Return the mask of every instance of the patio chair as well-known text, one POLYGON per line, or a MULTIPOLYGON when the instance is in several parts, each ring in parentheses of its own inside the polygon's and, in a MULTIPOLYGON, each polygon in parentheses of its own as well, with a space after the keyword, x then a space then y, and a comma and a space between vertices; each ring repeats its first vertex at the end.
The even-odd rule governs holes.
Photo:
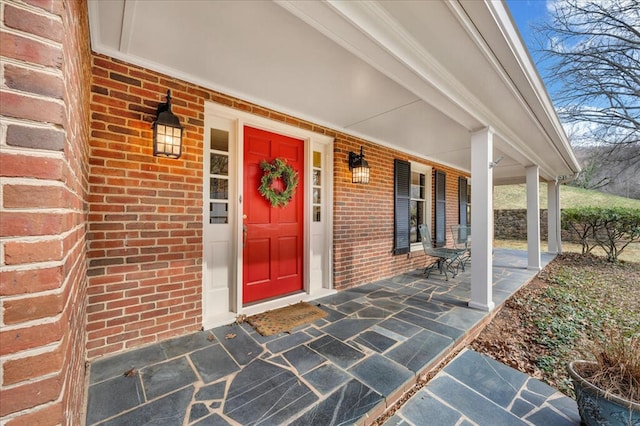
POLYGON ((465 271, 466 264, 470 263, 471 253, 471 227, 467 225, 451 225, 451 230, 453 238, 454 248, 458 250, 463 250, 457 260, 456 269, 461 269, 465 271))
POLYGON ((443 247, 439 248, 434 247, 429 230, 426 224, 421 224, 418 226, 421 240, 425 254, 435 259, 434 261, 426 266, 424 272, 428 278, 432 270, 437 267, 441 274, 444 273, 446 279, 448 282, 448 271, 452 273, 454 279, 457 274, 457 267, 452 267, 457 262, 460 255, 464 253, 464 250, 443 247))

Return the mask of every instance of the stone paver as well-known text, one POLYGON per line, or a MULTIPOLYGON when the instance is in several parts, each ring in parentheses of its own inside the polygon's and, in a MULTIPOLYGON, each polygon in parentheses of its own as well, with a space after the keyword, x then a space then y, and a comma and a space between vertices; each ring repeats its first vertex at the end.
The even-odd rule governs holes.
POLYGON ((575 401, 543 383, 492 359, 471 350, 465 349, 389 419, 385 422, 385 426, 394 426, 398 425, 415 426, 425 425, 442 426, 454 425, 463 420, 465 424, 484 425, 558 425, 577 426, 581 424, 575 401))
MULTIPOLYGON (((446 282, 443 276, 433 272, 427 280, 419 270, 344 291, 316 301, 329 314, 323 319, 296 329, 291 333, 262 337, 246 324, 219 327, 95 361, 91 364, 86 425, 131 425, 135 424, 190 425, 344 425, 374 420, 401 392, 415 384, 417 375, 431 367, 485 317, 486 313, 468 308, 470 268, 446 282), (132 367, 136 374, 124 376, 132 367)), ((488 419, 501 419, 508 422, 527 424, 573 424, 575 410, 571 400, 559 398, 555 390, 532 379, 512 373, 500 364, 467 351, 453 361, 424 389, 418 392, 387 424, 481 424, 488 419)), ((496 250, 494 258, 494 301, 501 302, 536 274, 526 270, 526 251, 496 250)), ((543 262, 551 261, 552 256, 543 254, 543 262)))

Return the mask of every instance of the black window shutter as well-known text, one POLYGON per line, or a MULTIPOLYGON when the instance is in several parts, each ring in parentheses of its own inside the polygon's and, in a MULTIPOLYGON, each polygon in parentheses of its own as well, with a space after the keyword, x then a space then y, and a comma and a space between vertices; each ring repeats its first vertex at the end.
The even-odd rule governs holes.
POLYGON ((467 179, 463 177, 459 177, 459 195, 458 193, 459 199, 459 224, 463 226, 467 226, 467 204, 468 198, 467 179))
POLYGON ((410 226, 410 180, 411 176, 410 163, 406 161, 396 159, 394 162, 394 179, 395 183, 394 196, 394 255, 403 254, 410 252, 410 242, 409 238, 410 226))
POLYGON ((436 171, 435 174, 435 247, 441 247, 446 245, 446 195, 445 191, 446 187, 446 174, 441 171, 436 171))

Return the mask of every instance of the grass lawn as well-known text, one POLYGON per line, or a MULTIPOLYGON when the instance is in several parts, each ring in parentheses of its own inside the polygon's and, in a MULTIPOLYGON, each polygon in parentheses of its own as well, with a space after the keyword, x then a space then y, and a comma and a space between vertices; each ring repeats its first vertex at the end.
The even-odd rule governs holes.
MULTIPOLYGON (((640 243, 632 243, 627 246, 619 256, 619 260, 625 262, 640 262, 640 243)), ((494 247, 499 248, 508 248, 522 250, 527 250, 527 242, 518 240, 494 240, 494 247)), ((577 243, 571 243, 562 241, 562 248, 563 252, 581 253, 581 245, 577 243)), ((599 247, 597 247, 592 250, 592 254, 606 257, 606 253, 599 247)), ((547 241, 541 241, 541 251, 546 251, 547 247, 547 241)))
MULTIPOLYGON (((595 207, 600 206, 605 207, 618 207, 635 208, 640 209, 640 200, 622 197, 591 190, 562 185, 560 190, 561 204, 561 208, 595 207)), ((526 193, 525 184, 517 184, 513 185, 494 186, 494 209, 522 209, 526 208, 526 193)), ((547 208, 547 193, 545 185, 540 187, 540 208, 547 208)))
MULTIPOLYGON (((627 261, 613 264, 600 256, 566 253, 559 256, 542 271, 536 278, 507 301, 492 321, 471 345, 476 350, 528 374, 545 381, 570 396, 574 396, 566 370, 566 364, 573 359, 589 359, 588 349, 589 341, 604 335, 608 328, 618 328, 628 335, 640 332, 640 263, 627 261)), ((638 253, 637 244, 633 251, 624 254, 638 253)))

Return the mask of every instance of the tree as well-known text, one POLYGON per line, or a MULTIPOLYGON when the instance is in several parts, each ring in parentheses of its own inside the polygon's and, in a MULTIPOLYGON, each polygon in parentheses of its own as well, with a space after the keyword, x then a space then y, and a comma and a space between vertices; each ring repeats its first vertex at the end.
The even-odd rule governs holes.
POLYGON ((582 246, 582 254, 589 253, 596 247, 602 248, 605 252, 609 261, 616 262, 619 256, 628 245, 640 242, 640 210, 629 208, 608 208, 592 207, 590 208, 570 208, 562 210, 562 225, 563 229, 571 231, 577 236, 582 246))
MULTIPOLYGON (((553 93, 553 98, 561 118, 567 129, 572 144, 607 146, 602 160, 621 161, 631 165, 640 161, 640 149, 625 149, 624 159, 616 152, 623 147, 640 147, 640 0, 558 0, 550 3, 551 19, 536 26, 539 50, 542 54, 542 66, 546 67, 550 78, 547 82, 553 93)), ((616 175, 607 177, 615 181, 616 175)), ((588 172, 593 173, 592 164, 588 172)))
POLYGON ((640 156, 640 144, 634 145, 624 145, 617 148, 613 153, 607 145, 575 145, 573 150, 582 166, 582 172, 570 185, 590 189, 635 199, 640 199, 640 160, 631 165, 626 159, 631 158, 636 158, 640 156))

